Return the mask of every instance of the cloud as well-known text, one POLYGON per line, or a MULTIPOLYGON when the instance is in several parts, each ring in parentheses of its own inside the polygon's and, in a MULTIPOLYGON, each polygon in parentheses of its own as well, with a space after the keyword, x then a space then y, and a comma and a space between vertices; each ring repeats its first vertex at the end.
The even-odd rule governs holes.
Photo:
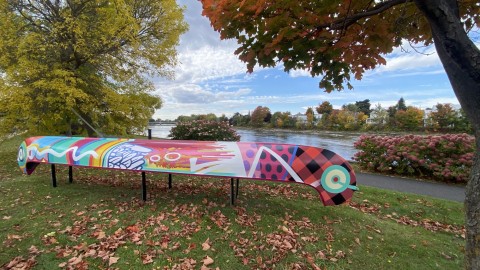
POLYGON ((157 91, 163 99, 167 101, 172 102, 184 104, 207 104, 222 101, 230 100, 239 98, 249 94, 252 90, 247 88, 242 88, 235 91, 214 91, 203 88, 201 86, 194 84, 186 84, 171 85, 170 87, 157 91))
POLYGON ((298 69, 294 69, 296 70, 291 70, 289 73, 290 77, 296 78, 297 77, 311 77, 311 75, 308 70, 298 69))
POLYGON ((185 49, 179 56, 179 60, 180 64, 175 68, 175 81, 179 83, 185 82, 192 83, 200 83, 206 81, 213 80, 238 75, 244 75, 246 72, 245 64, 240 61, 233 53, 233 50, 227 45, 219 45, 214 47, 209 45, 205 45, 195 49, 185 49))

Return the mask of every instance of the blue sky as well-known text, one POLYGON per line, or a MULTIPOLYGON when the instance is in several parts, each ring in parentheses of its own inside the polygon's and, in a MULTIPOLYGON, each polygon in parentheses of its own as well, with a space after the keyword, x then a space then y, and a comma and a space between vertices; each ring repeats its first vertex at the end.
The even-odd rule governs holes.
POLYGON ((154 114, 153 118, 174 119, 180 115, 215 113, 219 116, 223 114, 230 116, 237 112, 245 114, 259 106, 267 106, 272 111, 289 111, 293 114, 305 112, 307 107, 315 107, 324 101, 328 101, 338 108, 345 104, 370 98, 372 106, 379 103, 384 107, 392 106, 403 96, 407 105, 423 108, 431 107, 438 103, 458 103, 446 75, 433 47, 423 49, 424 54, 417 53, 408 44, 402 49, 398 48, 391 54, 385 56, 387 64, 366 73, 361 81, 352 81, 355 90, 327 93, 317 87, 321 78, 313 78, 305 71, 284 72, 282 66, 266 69, 258 68, 251 74, 246 73, 246 66, 233 53, 238 46, 234 40, 221 41, 218 33, 213 31, 207 18, 201 16, 201 5, 198 1, 180 0, 179 4, 186 6, 185 19, 190 26, 189 31, 182 36, 178 52, 179 65, 175 67, 175 80, 169 80, 155 77, 154 81, 157 92, 163 99, 163 107, 154 114))

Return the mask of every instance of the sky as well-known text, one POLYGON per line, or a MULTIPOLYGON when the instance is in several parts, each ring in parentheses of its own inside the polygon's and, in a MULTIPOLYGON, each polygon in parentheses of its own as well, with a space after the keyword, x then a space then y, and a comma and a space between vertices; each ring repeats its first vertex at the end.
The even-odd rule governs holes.
POLYGON ((185 19, 189 26, 189 31, 181 36, 180 43, 177 49, 179 63, 175 68, 175 79, 153 78, 156 92, 163 100, 162 108, 156 111, 153 118, 158 119, 176 119, 179 115, 202 114, 213 113, 219 116, 224 114, 230 118, 236 111, 246 115, 258 106, 268 106, 272 113, 278 111, 296 113, 304 113, 308 107, 316 107, 324 101, 329 101, 336 109, 346 104, 369 99, 373 107, 379 103, 383 108, 396 104, 402 96, 408 106, 413 106, 425 109, 440 103, 449 103, 459 105, 439 59, 433 47, 423 49, 423 54, 416 52, 409 45, 403 46, 407 51, 398 48, 385 57, 388 63, 366 73, 361 81, 353 80, 351 83, 355 89, 327 93, 318 87, 320 77, 313 78, 306 72, 299 70, 288 73, 284 72, 282 66, 267 69, 257 67, 252 74, 247 73, 246 65, 233 53, 238 46, 235 40, 220 40, 219 34, 213 30, 207 18, 201 15, 202 9, 200 1, 178 0, 178 4, 186 6, 185 19))

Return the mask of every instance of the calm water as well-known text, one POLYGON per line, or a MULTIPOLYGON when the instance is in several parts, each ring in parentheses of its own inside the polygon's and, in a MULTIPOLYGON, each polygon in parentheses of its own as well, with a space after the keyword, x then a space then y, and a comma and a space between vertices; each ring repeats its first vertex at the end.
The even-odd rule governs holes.
MULTIPOLYGON (((241 136, 241 141, 252 142, 260 142, 283 143, 314 146, 330 150, 340 155, 346 159, 351 160, 356 151, 352 144, 359 138, 360 133, 340 132, 332 132, 328 131, 324 132, 319 132, 315 134, 299 131, 267 130, 236 129, 238 134, 241 136)), ((174 126, 165 125, 160 126, 151 126, 153 137, 162 138, 168 138, 169 130, 174 126)))

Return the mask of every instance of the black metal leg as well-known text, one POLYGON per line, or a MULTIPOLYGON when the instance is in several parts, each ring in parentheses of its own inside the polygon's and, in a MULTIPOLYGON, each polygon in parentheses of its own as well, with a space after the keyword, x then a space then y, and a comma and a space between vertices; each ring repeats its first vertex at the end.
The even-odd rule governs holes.
POLYGON ((168 179, 168 189, 171 189, 172 187, 172 174, 169 174, 168 179))
POLYGON ((142 172, 142 197, 143 201, 146 201, 147 199, 147 195, 146 180, 146 176, 145 172, 142 172))
POLYGON ((69 183, 73 183, 73 167, 71 166, 69 166, 69 183))
POLYGON ((231 199, 230 201, 231 205, 234 205, 235 201, 234 192, 234 178, 231 178, 230 185, 230 199, 231 199))
POLYGON ((239 192, 239 182, 240 184, 239 179, 238 177, 236 180, 236 195, 235 193, 236 196, 234 197, 238 198, 239 192))
POLYGON ((55 164, 51 164, 51 169, 52 183, 53 187, 57 187, 56 174, 55 164))

